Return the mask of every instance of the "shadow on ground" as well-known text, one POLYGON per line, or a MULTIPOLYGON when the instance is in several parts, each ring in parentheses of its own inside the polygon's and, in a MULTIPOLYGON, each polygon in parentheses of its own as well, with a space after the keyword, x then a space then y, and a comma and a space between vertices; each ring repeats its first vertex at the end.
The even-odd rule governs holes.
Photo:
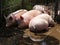
POLYGON ((22 36, 18 35, 14 36, 8 38, 4 37, 0 37, 0 45, 60 45, 60 41, 53 37, 49 36, 46 37, 45 40, 44 40, 40 42, 34 42, 28 38, 23 38, 22 36))

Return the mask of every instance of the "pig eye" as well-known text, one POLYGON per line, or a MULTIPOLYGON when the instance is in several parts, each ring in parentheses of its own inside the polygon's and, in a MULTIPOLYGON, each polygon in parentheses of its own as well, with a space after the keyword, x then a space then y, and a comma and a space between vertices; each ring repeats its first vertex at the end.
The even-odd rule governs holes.
POLYGON ((12 20, 14 18, 10 17, 9 20, 12 20))

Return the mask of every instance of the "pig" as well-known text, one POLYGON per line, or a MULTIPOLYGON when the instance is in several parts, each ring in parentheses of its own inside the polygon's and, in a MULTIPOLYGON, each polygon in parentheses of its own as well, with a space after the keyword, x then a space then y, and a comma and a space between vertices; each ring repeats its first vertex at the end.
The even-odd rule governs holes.
POLYGON ((17 20, 20 19, 20 15, 21 15, 27 12, 27 10, 25 9, 22 9, 18 10, 10 14, 6 17, 5 16, 6 22, 6 27, 11 27, 16 24, 17 25, 18 25, 17 20))
POLYGON ((34 5, 33 8, 33 10, 38 10, 44 12, 42 13, 46 13, 50 15, 51 15, 51 11, 49 10, 48 6, 42 5, 34 5))
POLYGON ((29 26, 30 31, 35 32, 39 32, 43 30, 48 30, 49 28, 49 24, 53 25, 54 23, 53 19, 51 18, 52 17, 47 14, 41 14, 35 17, 30 21, 29 26))
POLYGON ((40 14, 42 14, 42 12, 37 10, 31 10, 27 12, 20 16, 20 20, 18 28, 24 28, 28 27, 30 20, 34 18, 36 16, 40 14))

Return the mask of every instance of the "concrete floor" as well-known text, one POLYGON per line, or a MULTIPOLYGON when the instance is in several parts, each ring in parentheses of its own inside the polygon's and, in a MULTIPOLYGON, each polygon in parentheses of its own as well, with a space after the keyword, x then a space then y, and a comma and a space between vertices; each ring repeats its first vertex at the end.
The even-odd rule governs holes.
POLYGON ((7 38, 8 37, 0 37, 0 45, 60 45, 60 24, 56 24, 54 28, 53 26, 49 31, 45 33, 47 35, 43 41, 37 42, 32 41, 28 36, 28 38, 24 38, 22 37, 22 33, 14 33, 16 34, 12 36, 7 38))

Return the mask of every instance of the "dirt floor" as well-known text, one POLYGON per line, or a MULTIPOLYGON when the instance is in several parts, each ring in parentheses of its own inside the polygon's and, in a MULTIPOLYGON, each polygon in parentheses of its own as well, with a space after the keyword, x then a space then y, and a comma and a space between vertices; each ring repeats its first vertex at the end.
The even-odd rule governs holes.
MULTIPOLYGON (((23 35, 22 31, 17 33, 14 33, 16 34, 10 37, 0 37, 0 45, 60 45, 60 24, 56 24, 54 28, 53 26, 49 31, 45 33, 46 35, 43 41, 37 41, 39 42, 35 41, 32 41, 29 37, 27 38, 23 38, 23 36, 21 35, 23 35)), ((27 32, 27 34, 28 34, 28 33, 27 32)), ((33 34, 32 33, 32 35, 33 35, 33 34)))

